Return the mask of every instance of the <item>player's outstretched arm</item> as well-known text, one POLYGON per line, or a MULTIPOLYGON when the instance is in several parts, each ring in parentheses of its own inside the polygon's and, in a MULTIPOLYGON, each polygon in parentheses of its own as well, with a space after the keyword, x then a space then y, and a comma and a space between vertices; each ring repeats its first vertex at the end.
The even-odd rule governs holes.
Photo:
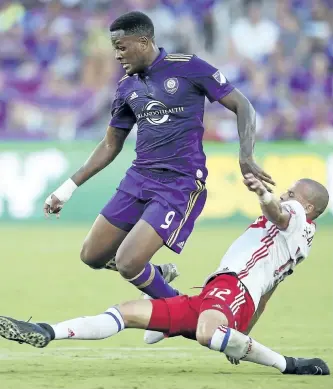
POLYGON ((260 204, 262 211, 266 218, 274 224, 280 229, 284 230, 288 227, 290 218, 290 214, 283 208, 281 206, 280 202, 270 193, 268 191, 260 180, 259 180, 252 174, 246 174, 243 182, 247 186, 250 191, 254 192, 258 195, 260 204))
POLYGON ((44 206, 44 213, 46 217, 51 213, 59 215, 64 203, 68 201, 77 188, 111 163, 116 157, 122 149, 125 140, 129 132, 128 130, 109 126, 104 138, 98 145, 84 164, 72 177, 67 180, 46 199, 44 206))
MULTIPOLYGON (((252 173, 256 177, 263 181, 273 185, 275 184, 270 175, 258 166, 254 160, 254 149, 256 134, 256 114, 252 105, 246 97, 238 90, 234 89, 233 91, 218 101, 225 107, 233 112, 237 115, 237 122, 240 144, 240 151, 239 160, 240 166, 243 176, 248 173, 252 173)), ((268 191, 272 190, 265 184, 264 184, 268 191)))

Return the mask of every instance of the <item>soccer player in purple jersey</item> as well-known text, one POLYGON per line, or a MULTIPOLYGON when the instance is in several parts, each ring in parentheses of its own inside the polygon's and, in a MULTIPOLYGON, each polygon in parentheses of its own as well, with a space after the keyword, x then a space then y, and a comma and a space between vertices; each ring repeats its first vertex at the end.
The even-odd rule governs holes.
POLYGON ((206 201, 205 181, 207 176, 206 159, 203 149, 203 120, 205 96, 212 102, 217 101, 236 114, 240 141, 239 161, 242 174, 251 173, 263 182, 274 184, 270 176, 255 163, 253 155, 255 139, 255 111, 247 99, 231 85, 220 71, 195 55, 169 54, 155 44, 153 22, 142 12, 130 12, 116 19, 110 26, 112 44, 117 58, 127 73, 119 82, 112 108, 112 118, 104 138, 79 170, 47 198, 44 207, 45 215, 53 213, 58 215, 64 204, 78 187, 111 163, 121 151, 125 140, 136 122, 138 126, 136 150, 137 157, 121 182, 115 194, 101 211, 86 238, 81 251, 81 260, 94 269, 106 268, 118 270, 123 277, 143 292, 154 298, 173 297, 179 293, 163 280, 159 267, 148 263, 153 255, 164 245, 177 253, 181 252, 206 201))

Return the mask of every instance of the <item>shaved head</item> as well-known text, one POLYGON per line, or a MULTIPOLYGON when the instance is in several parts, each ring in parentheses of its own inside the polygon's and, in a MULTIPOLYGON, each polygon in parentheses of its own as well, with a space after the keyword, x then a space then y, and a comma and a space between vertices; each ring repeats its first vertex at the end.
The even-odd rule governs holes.
POLYGON ((298 181, 302 195, 308 202, 314 206, 314 218, 316 218, 322 214, 325 210, 328 204, 329 200, 329 194, 327 190, 323 185, 316 181, 311 179, 304 178, 298 181))
POLYGON ((303 178, 294 183, 287 191, 280 196, 281 202, 292 200, 297 200, 303 207, 306 213, 308 219, 314 220, 322 214, 325 210, 328 204, 329 200, 329 194, 327 190, 323 185, 316 181, 308 178, 303 178))

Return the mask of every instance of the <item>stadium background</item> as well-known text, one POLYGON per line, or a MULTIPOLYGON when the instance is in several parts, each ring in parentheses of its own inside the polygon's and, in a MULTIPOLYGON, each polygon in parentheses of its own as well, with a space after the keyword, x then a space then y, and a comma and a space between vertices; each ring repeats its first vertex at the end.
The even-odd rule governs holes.
MULTIPOLYGON (((94 314, 117 302, 138 296, 136 291, 115 274, 106 271, 94 272, 79 262, 80 246, 96 214, 112 194, 134 155, 135 129, 114 164, 81 188, 66 206, 60 220, 43 220, 42 205, 47 195, 82 163, 102 137, 110 117, 110 106, 117 82, 123 73, 113 58, 108 31, 109 22, 126 10, 141 9, 155 21, 157 42, 171 52, 195 53, 218 67, 252 102, 257 112, 258 142, 256 148, 257 159, 278 183, 276 192, 283 190, 295 179, 306 176, 318 180, 327 186, 333 196, 333 2, 329 0, 267 0, 263 2, 239 0, 108 0, 0 1, 0 231, 1 253, 0 313, 26 319, 56 321, 85 314, 94 314)), ((285 388, 288 380, 296 388, 332 388, 332 380, 294 379, 282 377, 271 370, 244 364, 236 369, 220 357, 185 340, 169 340, 154 347, 144 347, 139 331, 128 331, 113 339, 99 342, 59 342, 42 351, 0 341, 0 387, 5 388, 112 388, 209 388, 285 388)), ((205 119, 205 148, 209 170, 207 206, 194 233, 179 258, 164 248, 154 259, 154 263, 175 261, 183 273, 176 284, 183 292, 194 293, 193 286, 200 286, 207 273, 215 269, 225 249, 259 211, 255 199, 242 185, 237 159, 237 130, 234 116, 217 104, 208 104, 205 119)), ((311 257, 280 289, 254 333, 255 338, 282 352, 304 356, 320 355, 333 365, 332 255, 333 203, 321 219, 311 257)))

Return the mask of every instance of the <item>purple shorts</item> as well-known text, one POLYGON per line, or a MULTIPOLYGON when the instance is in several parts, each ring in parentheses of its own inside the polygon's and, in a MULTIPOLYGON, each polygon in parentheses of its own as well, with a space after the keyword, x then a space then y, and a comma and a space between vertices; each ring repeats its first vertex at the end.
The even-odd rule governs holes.
POLYGON ((101 213, 110 223, 125 231, 130 231, 139 220, 142 219, 149 223, 160 236, 163 240, 165 245, 177 253, 181 252, 187 239, 191 233, 193 229, 195 221, 202 211, 205 203, 207 194, 204 183, 191 177, 174 172, 168 171, 161 171, 142 169, 131 167, 126 173, 125 178, 121 181, 116 193, 109 201, 102 210, 101 213))

